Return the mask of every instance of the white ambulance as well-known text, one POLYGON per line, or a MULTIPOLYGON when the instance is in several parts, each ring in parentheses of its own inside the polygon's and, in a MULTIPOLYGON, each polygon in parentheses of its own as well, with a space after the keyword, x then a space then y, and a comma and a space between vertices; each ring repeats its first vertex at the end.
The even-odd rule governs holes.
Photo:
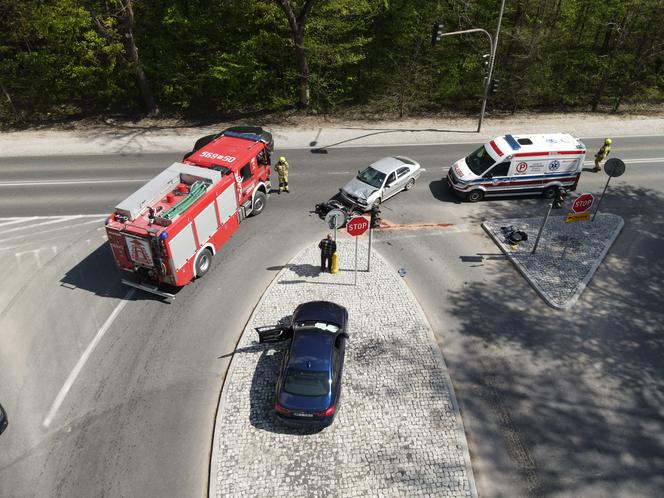
POLYGON ((541 192, 545 198, 552 198, 559 187, 575 190, 581 173, 586 151, 585 145, 578 139, 566 133, 523 135, 507 135, 493 139, 466 157, 459 160, 449 169, 447 176, 448 183, 455 193, 471 202, 477 202, 485 197, 496 196, 529 195, 541 192))

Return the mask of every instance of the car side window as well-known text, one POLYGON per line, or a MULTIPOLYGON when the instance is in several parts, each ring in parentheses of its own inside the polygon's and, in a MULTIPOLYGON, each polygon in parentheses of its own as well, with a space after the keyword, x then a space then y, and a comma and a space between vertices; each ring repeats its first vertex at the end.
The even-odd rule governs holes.
POLYGON ((407 167, 402 167, 397 170, 397 176, 400 178, 409 173, 410 169, 407 167))
POLYGON ((242 181, 244 182, 250 179, 251 177, 251 172, 250 163, 247 163, 241 170, 242 181))
POLYGON ((268 160, 266 156, 266 154, 264 150, 261 150, 257 155, 257 160, 260 165, 266 165, 268 164, 268 160))
POLYGON ((392 172, 387 178, 385 185, 389 185, 392 183, 396 180, 396 176, 395 172, 392 172))
POLYGON ((502 177, 507 176, 510 167, 511 161, 508 161, 501 163, 492 168, 489 172, 484 175, 485 178, 489 175, 493 177, 502 177))
POLYGON ((337 377, 339 365, 339 350, 337 344, 336 342, 333 350, 332 357, 332 376, 334 380, 337 377))

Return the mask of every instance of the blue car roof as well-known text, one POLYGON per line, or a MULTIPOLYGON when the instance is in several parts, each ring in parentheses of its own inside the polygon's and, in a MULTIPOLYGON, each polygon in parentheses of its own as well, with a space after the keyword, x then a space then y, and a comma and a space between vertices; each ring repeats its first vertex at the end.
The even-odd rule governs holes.
POLYGON ((335 339, 337 335, 333 333, 323 331, 313 328, 299 329, 294 333, 290 351, 289 366, 305 370, 324 371, 330 371, 332 351, 335 339))
POLYGON ((299 305, 295 310, 293 318, 294 321, 306 321, 319 320, 334 323, 340 326, 345 325, 347 313, 345 308, 332 302, 324 301, 312 301, 299 305))

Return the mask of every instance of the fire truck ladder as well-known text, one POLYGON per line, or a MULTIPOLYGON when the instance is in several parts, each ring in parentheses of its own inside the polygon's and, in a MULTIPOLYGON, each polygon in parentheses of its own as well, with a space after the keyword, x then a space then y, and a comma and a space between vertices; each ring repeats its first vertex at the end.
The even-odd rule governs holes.
POLYGON ((160 217, 167 220, 172 220, 184 212, 200 198, 208 189, 208 185, 202 181, 196 181, 191 186, 189 194, 181 201, 177 204, 164 212, 159 214, 160 217))

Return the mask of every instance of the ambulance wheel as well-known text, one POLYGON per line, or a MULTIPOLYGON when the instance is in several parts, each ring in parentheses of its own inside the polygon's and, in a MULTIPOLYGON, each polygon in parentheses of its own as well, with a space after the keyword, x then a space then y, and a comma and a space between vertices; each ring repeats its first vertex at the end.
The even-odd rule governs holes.
POLYGON ((416 181, 415 178, 410 178, 404 187, 405 191, 409 191, 414 186, 416 181))
POLYGON ((259 191, 255 194, 253 202, 252 216, 258 216, 264 209, 266 205, 266 197, 264 193, 259 191))
POLYGON ((472 202, 476 202, 481 201, 484 197, 484 193, 482 190, 476 189, 477 190, 473 190, 467 194, 466 199, 467 201, 472 202))
POLYGON ((212 253, 209 248, 204 248, 199 254, 196 260, 195 267, 196 274, 197 278, 203 277, 209 270, 211 266, 212 258, 212 253))
POLYGON ((553 199, 553 198, 558 190, 558 187, 548 187, 544 189, 542 194, 545 199, 553 199))

